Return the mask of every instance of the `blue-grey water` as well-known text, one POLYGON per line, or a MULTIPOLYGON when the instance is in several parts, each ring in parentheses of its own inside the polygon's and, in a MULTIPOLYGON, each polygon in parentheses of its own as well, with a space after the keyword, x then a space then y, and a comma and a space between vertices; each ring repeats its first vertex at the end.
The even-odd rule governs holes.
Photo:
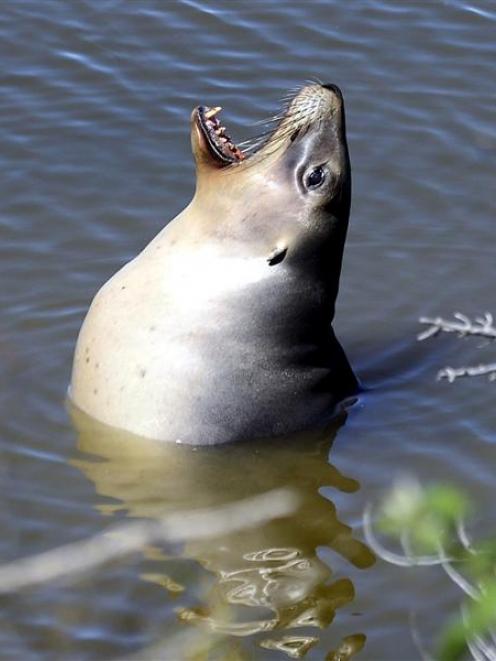
POLYGON ((285 659, 345 659, 344 644, 362 660, 403 661, 420 658, 412 637, 410 613, 416 612, 418 633, 426 647, 433 646, 444 619, 457 610, 459 594, 438 569, 399 569, 375 559, 364 543, 361 517, 366 502, 377 499, 397 473, 412 472, 423 481, 447 480, 466 489, 478 504, 473 528, 477 533, 494 531, 495 406, 496 385, 482 378, 436 381, 438 368, 496 361, 495 345, 445 335, 417 343, 420 315, 496 312, 494 289, 496 124, 495 119, 496 5, 490 0, 366 0, 362 2, 223 0, 5 0, 0 7, 1 96, 0 101, 0 342, 1 562, 23 557, 100 532, 114 522, 225 502, 288 484, 298 490, 304 505, 291 519, 218 539, 147 551, 102 568, 76 582, 53 582, 0 599, 0 657, 7 659, 285 659), (255 123, 275 113, 287 90, 314 78, 339 84, 344 93, 353 172, 352 215, 335 326, 366 391, 336 434, 293 446, 236 448, 200 453, 167 450, 159 457, 95 430, 75 431, 64 403, 76 334, 93 294, 108 277, 135 254, 190 200, 195 182, 189 142, 189 112, 199 103, 224 106, 223 118, 236 141, 256 132, 255 123))

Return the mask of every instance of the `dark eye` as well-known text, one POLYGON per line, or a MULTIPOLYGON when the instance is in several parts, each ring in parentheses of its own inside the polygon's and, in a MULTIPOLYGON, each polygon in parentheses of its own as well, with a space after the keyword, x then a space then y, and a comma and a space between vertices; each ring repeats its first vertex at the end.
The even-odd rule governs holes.
POLYGON ((325 169, 321 166, 319 166, 314 169, 306 176, 305 182, 307 189, 314 189, 319 187, 324 182, 325 178, 325 169))

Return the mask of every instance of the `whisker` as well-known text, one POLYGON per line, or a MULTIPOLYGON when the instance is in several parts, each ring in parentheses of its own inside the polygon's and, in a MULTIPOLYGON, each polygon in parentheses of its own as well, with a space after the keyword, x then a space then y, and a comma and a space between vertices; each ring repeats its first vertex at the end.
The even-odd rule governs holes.
POLYGON ((306 81, 308 85, 309 84, 315 84, 324 85, 323 81, 315 75, 306 81))
POLYGON ((304 95, 295 102, 300 92, 307 85, 323 84, 316 76, 315 79, 309 80, 303 85, 295 87, 285 94, 281 102, 282 106, 278 112, 267 118, 251 123, 256 130, 255 135, 237 143, 237 147, 247 156, 253 157, 244 162, 245 168, 271 155, 287 140, 297 131, 301 138, 310 130, 312 123, 318 120, 320 125, 321 121, 318 110, 319 102, 311 95, 304 95))
POLYGON ((300 118, 306 114, 306 110, 301 108, 294 112, 288 114, 288 110, 284 113, 280 113, 268 119, 257 122, 253 125, 261 125, 266 127, 265 131, 261 132, 254 136, 238 143, 239 147, 249 148, 258 145, 265 140, 272 138, 279 141, 283 139, 293 132, 295 126, 300 118), (284 120, 289 125, 282 131, 274 131, 272 124, 278 123, 281 124, 284 120))

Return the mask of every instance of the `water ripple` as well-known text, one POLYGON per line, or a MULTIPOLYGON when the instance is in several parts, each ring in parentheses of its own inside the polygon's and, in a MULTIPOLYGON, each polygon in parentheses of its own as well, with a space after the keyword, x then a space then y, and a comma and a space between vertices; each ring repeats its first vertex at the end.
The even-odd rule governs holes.
MULTIPOLYGON (((332 458, 360 489, 352 495, 332 488, 318 504, 337 509, 346 526, 359 525, 364 504, 386 486, 396 470, 411 470, 424 480, 447 479, 466 486, 483 505, 491 505, 495 430, 493 385, 473 378, 452 385, 434 380, 439 368, 494 358, 493 347, 455 338, 436 338, 417 344, 418 316, 462 311, 474 315, 493 309, 495 124, 494 111, 495 9, 489 0, 398 3, 394 0, 282 2, 274 4, 240 0, 123 3, 117 0, 43 1, 6 2, 0 16, 3 92, 0 102, 1 167, 4 186, 0 217, 1 306, 0 329, 2 496, 8 505, 2 519, 1 556, 10 558, 88 535, 108 524, 104 512, 126 512, 122 501, 98 493, 95 484, 70 464, 76 441, 64 405, 75 337, 88 304, 100 284, 136 252, 189 201, 194 185, 189 140, 190 110, 199 103, 225 106, 225 120, 239 139, 257 131, 254 123, 277 112, 285 91, 314 77, 340 84, 344 91, 354 176, 353 209, 337 315, 337 330, 367 390, 336 437, 332 458)), ((161 561, 162 585, 141 578, 160 575, 150 559, 138 559, 108 569, 70 589, 57 585, 9 602, 0 620, 0 638, 6 658, 109 658, 151 647, 164 636, 177 645, 175 606, 210 608, 204 587, 214 580, 204 566, 180 556, 161 561), (172 597, 165 586, 178 584, 186 589, 172 597)), ((355 632, 354 609, 361 612, 359 625, 367 635, 365 658, 391 659, 407 638, 404 595, 436 624, 439 613, 454 606, 437 577, 415 576, 415 586, 387 567, 354 573, 332 552, 325 557, 334 572, 350 572, 360 604, 343 610, 305 658, 323 658, 333 645, 334 631, 355 632), (383 585, 404 585, 396 594, 384 595, 383 585)), ((248 638, 240 642, 239 653, 268 659, 273 654, 248 638)), ((131 478, 125 489, 138 488, 131 478)))

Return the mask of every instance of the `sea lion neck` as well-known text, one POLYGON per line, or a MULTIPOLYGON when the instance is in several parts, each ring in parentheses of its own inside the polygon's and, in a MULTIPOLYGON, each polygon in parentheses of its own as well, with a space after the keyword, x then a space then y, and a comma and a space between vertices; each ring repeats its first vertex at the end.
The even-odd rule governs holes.
POLYGON ((282 213, 278 210, 284 206, 278 204, 276 209, 272 208, 273 200, 267 187, 267 181, 263 172, 252 169, 245 172, 198 171, 195 193, 181 220, 182 225, 192 239, 195 237, 215 242, 221 247, 237 253, 251 253, 255 256, 266 255, 268 260, 271 252, 282 243, 287 246, 295 234, 295 223, 290 214, 282 213))

